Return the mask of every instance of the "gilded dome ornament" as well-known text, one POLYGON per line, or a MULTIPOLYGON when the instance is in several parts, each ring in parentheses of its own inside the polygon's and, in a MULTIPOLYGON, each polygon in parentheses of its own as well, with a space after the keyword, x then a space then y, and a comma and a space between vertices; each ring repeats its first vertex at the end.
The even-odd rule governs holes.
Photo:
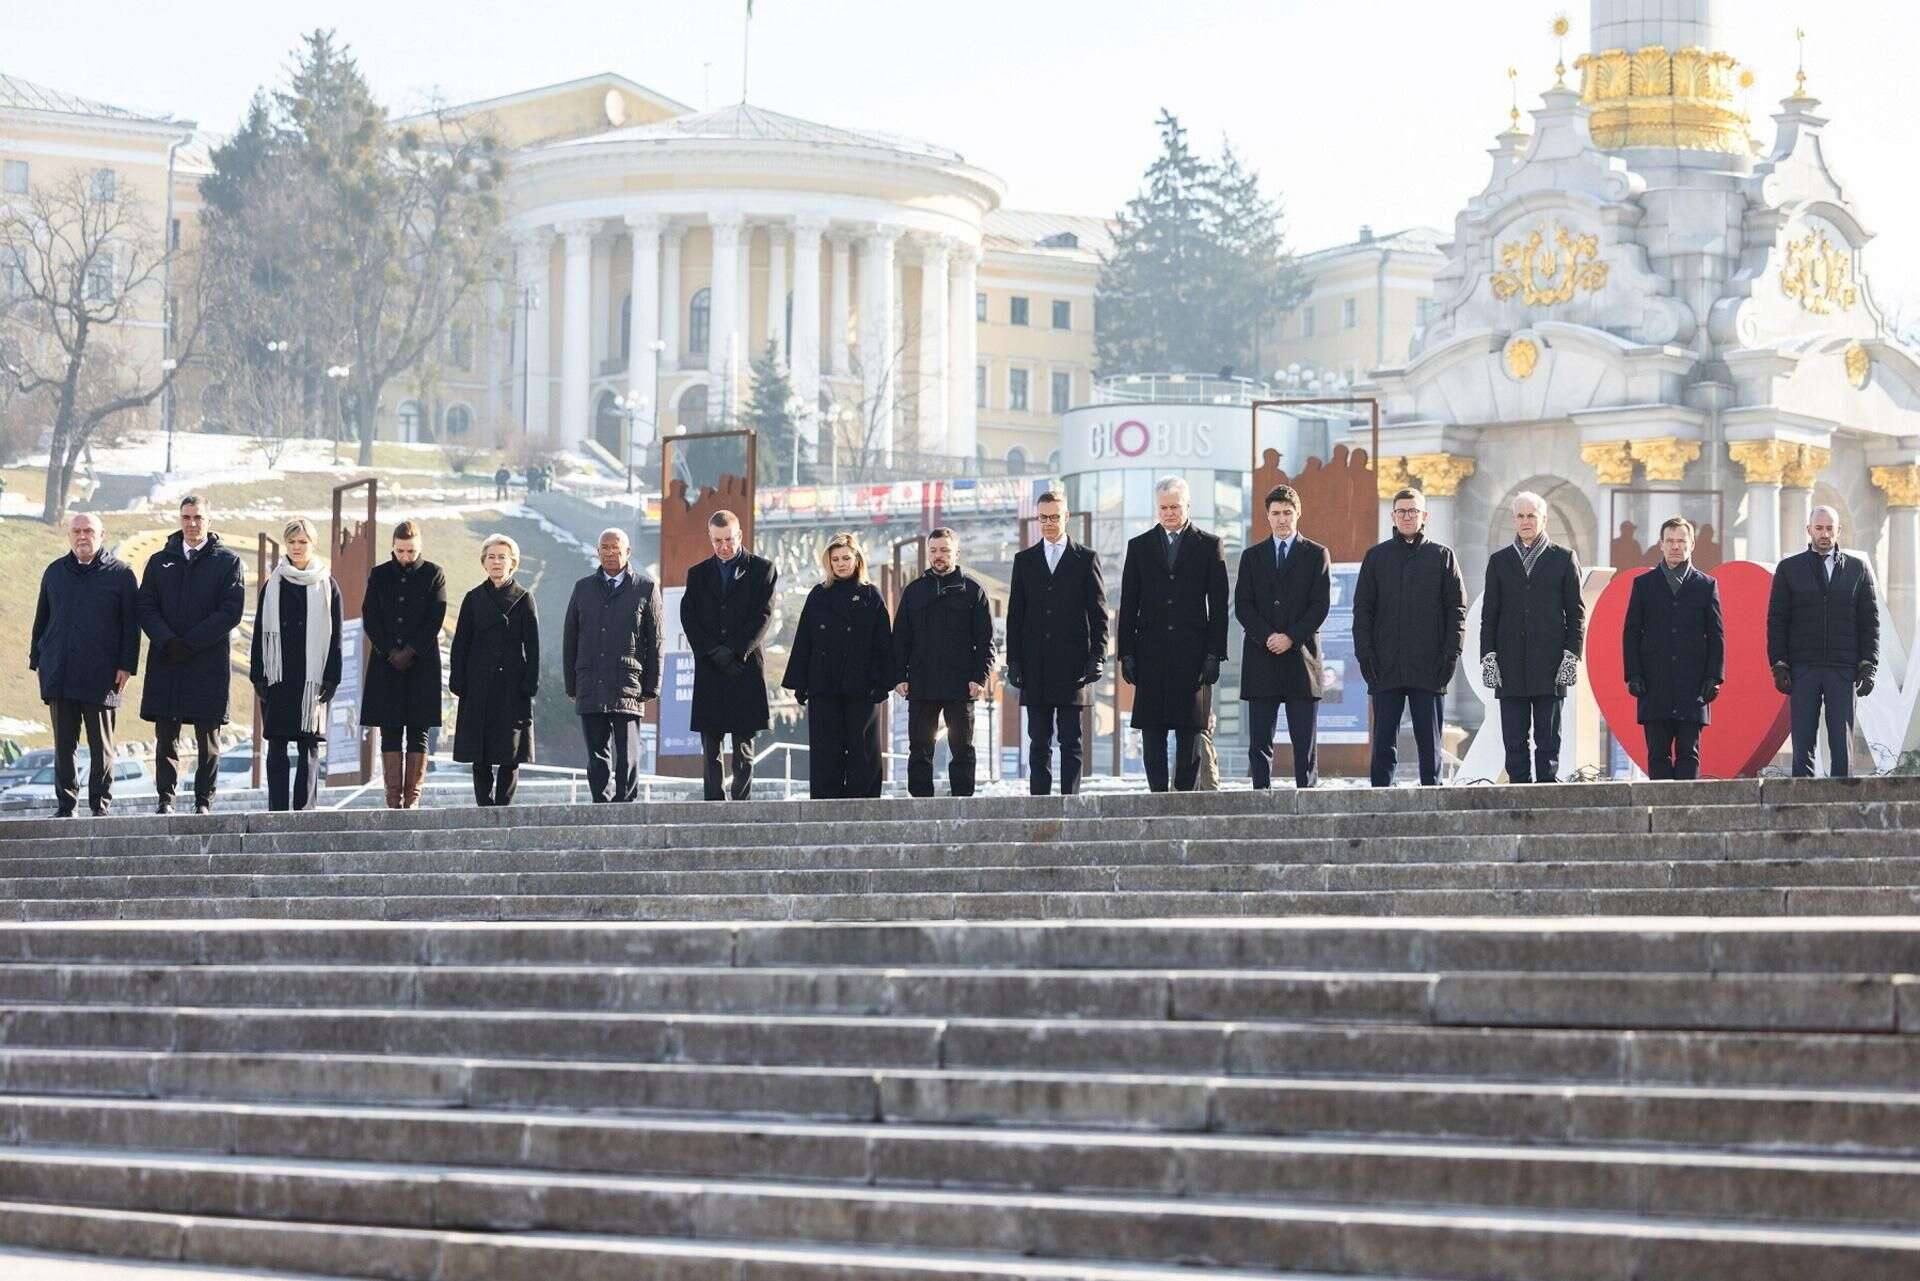
POLYGON ((1539 364, 1541 352, 1538 345, 1531 339, 1523 337, 1514 337, 1507 342, 1503 353, 1504 365, 1507 373, 1515 382, 1524 382, 1532 376, 1539 364))
POLYGON ((1856 342, 1849 345, 1844 351, 1844 364, 1849 383, 1857 389, 1865 389, 1870 377, 1872 368, 1871 354, 1861 343, 1856 342))

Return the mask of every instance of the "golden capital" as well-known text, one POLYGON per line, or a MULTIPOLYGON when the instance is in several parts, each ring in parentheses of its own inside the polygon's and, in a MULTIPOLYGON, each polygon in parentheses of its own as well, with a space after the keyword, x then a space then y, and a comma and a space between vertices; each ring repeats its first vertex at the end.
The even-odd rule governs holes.
POLYGON ((1897 466, 1882 466, 1872 468, 1870 474, 1872 484, 1886 492, 1888 506, 1895 508, 1909 508, 1920 507, 1920 465, 1908 464, 1897 466))
POLYGON ((1783 483, 1785 471, 1796 463, 1798 446, 1788 441, 1769 439, 1731 442, 1728 447, 1730 459, 1742 466, 1747 483, 1751 485, 1778 485, 1783 483))
POLYGON ((1581 446, 1581 459, 1594 469, 1601 484, 1611 486, 1624 486, 1632 483, 1633 461, 1625 441, 1588 442, 1581 446))
POLYGON ((1399 456, 1383 456, 1375 460, 1375 466, 1378 497, 1384 501, 1391 500, 1396 492, 1412 483, 1406 467, 1406 458, 1399 456))
POLYGON ((1461 482, 1476 471, 1475 461, 1469 457, 1440 453, 1409 456, 1405 461, 1408 470, 1419 479, 1421 490, 1429 497, 1456 497, 1461 482))
POLYGON ((1783 483, 1791 488, 1809 489, 1813 487, 1819 474, 1831 462, 1831 450, 1822 447, 1805 445, 1797 445, 1794 460, 1788 464, 1783 474, 1783 483))
POLYGON ((1687 466, 1701 457, 1702 447, 1698 441, 1684 440, 1674 437, 1666 437, 1631 441, 1628 447, 1631 458, 1643 465, 1648 480, 1659 482, 1676 482, 1682 479, 1687 466))
POLYGON ((1632 50, 1613 48, 1583 55, 1574 62, 1582 76, 1582 100, 1591 110, 1589 125, 1595 144, 1607 151, 1636 146, 1716 151, 1745 156, 1750 150, 1746 121, 1734 100, 1734 70, 1738 61, 1726 53, 1695 48, 1670 50, 1658 44, 1632 50))

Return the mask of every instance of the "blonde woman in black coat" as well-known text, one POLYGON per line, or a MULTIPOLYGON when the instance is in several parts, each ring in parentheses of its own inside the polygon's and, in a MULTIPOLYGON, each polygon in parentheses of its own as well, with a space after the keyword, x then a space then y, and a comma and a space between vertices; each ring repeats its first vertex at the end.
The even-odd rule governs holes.
POLYGON ((532 702, 537 692, 540 654, 538 617, 534 597, 512 578, 520 563, 520 551, 514 538, 496 533, 483 542, 480 560, 488 578, 465 595, 459 610, 450 653, 450 690, 458 699, 452 759, 472 765, 476 801, 481 807, 510 805, 516 789, 518 767, 533 760, 532 702))
POLYGON ((342 600, 326 561, 314 553, 319 540, 312 523, 300 517, 284 526, 282 537, 284 555, 261 588, 252 643, 251 678, 261 708, 270 811, 312 809, 319 785, 318 750, 327 733, 327 707, 338 687, 342 668, 342 600), (295 755, 290 789, 288 747, 295 755))
POLYGON ((812 588, 803 607, 782 683, 808 711, 809 793, 813 799, 880 797, 882 787, 880 713, 893 681, 892 629, 883 597, 867 579, 867 561, 853 533, 840 533, 831 538, 821 556, 825 579, 812 588))

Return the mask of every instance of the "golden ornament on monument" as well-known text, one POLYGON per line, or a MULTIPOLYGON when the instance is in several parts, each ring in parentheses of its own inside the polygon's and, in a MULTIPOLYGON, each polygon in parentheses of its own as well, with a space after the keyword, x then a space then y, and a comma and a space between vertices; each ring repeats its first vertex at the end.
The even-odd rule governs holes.
POLYGON ((1493 273, 1492 284, 1493 295, 1502 302, 1518 295, 1530 306, 1552 306, 1572 300, 1578 291, 1595 292, 1607 285, 1609 266, 1598 261, 1598 237, 1592 234, 1575 236, 1564 227, 1556 225, 1552 246, 1548 246, 1544 230, 1536 229, 1525 240, 1509 242, 1499 248, 1502 270, 1493 273))
POLYGON ((1870 376, 1872 365, 1871 355, 1863 345, 1856 342, 1845 348, 1844 361, 1848 381, 1858 390, 1866 386, 1870 376))
POLYGON ((1849 251, 1835 248, 1824 231, 1810 230, 1803 238, 1789 242, 1786 248, 1786 262, 1780 274, 1780 287, 1785 296, 1798 302, 1803 310, 1811 314, 1822 315, 1851 310, 1858 300, 1858 291, 1853 281, 1853 256, 1849 251))
POLYGON ((1532 376, 1539 362, 1541 352, 1534 341, 1524 338, 1514 338, 1505 347, 1504 358, 1507 371, 1514 380, 1524 382, 1532 376))

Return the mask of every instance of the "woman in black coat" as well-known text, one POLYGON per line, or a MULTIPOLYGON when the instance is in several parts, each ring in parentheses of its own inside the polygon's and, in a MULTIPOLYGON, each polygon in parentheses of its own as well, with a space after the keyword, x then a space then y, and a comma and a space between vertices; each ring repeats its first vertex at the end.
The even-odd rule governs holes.
POLYGON ((417 808, 425 773, 428 732, 442 725, 442 688, 439 640, 447 609, 446 580, 441 568, 421 558, 418 523, 404 519, 394 529, 391 559, 371 570, 361 613, 369 659, 360 708, 360 725, 379 729, 388 808, 417 808))
POLYGON ((341 679, 342 601, 325 561, 313 553, 318 539, 311 523, 303 518, 290 522, 282 532, 284 555, 261 589, 253 634, 250 675, 261 711, 270 810, 311 809, 318 789, 318 752, 327 730, 327 707, 341 679), (293 746, 297 761, 290 794, 288 747, 293 746))
POLYGON ((803 607, 782 684, 808 709, 809 793, 814 799, 879 797, 882 785, 880 709, 893 682, 892 629, 883 597, 867 580, 865 555, 852 534, 843 532, 830 539, 821 558, 827 577, 811 590, 803 607))
POLYGON ((1627 688, 1638 700, 1637 719, 1645 728, 1650 779, 1689 779, 1698 778, 1700 734, 1711 719, 1710 707, 1725 680, 1724 621, 1716 580, 1692 567, 1693 531, 1690 522, 1675 517, 1662 526, 1662 563, 1633 579, 1623 630, 1623 659, 1627 688))
POLYGON ((533 761, 532 701, 537 691, 539 668, 539 635, 535 598, 512 579, 521 559, 516 541, 497 533, 483 542, 480 559, 488 579, 465 594, 459 611, 450 652, 450 690, 458 699, 452 759, 472 765, 476 801, 481 807, 510 805, 516 788, 518 766, 533 761))

